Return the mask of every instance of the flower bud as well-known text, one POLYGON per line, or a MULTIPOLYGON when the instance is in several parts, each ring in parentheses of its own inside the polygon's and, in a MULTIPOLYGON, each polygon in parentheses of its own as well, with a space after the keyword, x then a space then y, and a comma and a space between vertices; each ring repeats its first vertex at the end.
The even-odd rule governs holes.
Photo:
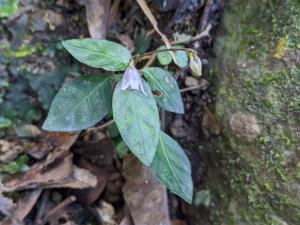
POLYGON ((201 76, 202 74, 202 63, 200 57, 199 57, 195 54, 189 56, 190 59, 189 66, 191 70, 193 75, 196 76, 201 76))
POLYGON ((121 90, 125 90, 128 88, 133 89, 131 90, 136 90, 140 91, 146 95, 147 95, 143 87, 143 83, 140 75, 138 70, 133 66, 129 66, 126 70, 124 74, 121 82, 120 85, 121 90))

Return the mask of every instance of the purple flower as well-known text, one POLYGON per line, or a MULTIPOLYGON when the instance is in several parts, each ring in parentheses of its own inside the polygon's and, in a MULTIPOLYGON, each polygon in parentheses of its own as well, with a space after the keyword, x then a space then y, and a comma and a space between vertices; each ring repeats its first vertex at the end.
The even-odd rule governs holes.
POLYGON ((140 75, 138 70, 133 66, 127 68, 124 74, 121 82, 120 87, 121 90, 125 90, 128 88, 132 89, 133 90, 139 90, 146 95, 147 95, 143 87, 143 83, 140 75))

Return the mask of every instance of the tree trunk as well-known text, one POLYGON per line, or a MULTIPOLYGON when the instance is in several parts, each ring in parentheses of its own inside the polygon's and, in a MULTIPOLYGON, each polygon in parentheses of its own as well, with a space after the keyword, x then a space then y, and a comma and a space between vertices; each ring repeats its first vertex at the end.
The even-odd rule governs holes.
POLYGON ((214 152, 214 161, 208 176, 208 184, 213 197, 213 204, 210 209, 210 217, 214 224, 221 225, 300 225, 300 64, 300 0, 230 0, 226 4, 222 21, 223 25, 217 39, 215 47, 216 58, 213 70, 214 77, 217 81, 215 114, 221 126, 222 136, 215 141, 214 152))

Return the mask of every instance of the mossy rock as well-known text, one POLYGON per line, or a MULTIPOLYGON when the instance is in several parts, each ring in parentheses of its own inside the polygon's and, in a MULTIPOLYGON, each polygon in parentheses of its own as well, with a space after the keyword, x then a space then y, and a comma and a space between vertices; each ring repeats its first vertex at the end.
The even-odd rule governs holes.
POLYGON ((300 0, 263 0, 259 1, 249 0, 233 0, 226 1, 222 21, 222 25, 215 46, 216 58, 213 69, 213 80, 216 84, 216 102, 215 113, 221 126, 222 134, 215 142, 214 151, 214 157, 215 163, 211 167, 208 178, 208 184, 213 196, 213 203, 210 208, 210 218, 214 225, 300 225, 300 60, 300 0))

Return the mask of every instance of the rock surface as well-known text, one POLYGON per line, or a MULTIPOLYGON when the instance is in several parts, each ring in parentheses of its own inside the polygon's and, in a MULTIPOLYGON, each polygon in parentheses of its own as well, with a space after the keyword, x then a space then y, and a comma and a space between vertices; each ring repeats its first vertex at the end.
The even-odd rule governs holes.
POLYGON ((215 141, 213 163, 210 168, 208 185, 213 194, 213 203, 210 209, 210 218, 216 225, 277 225, 281 224, 290 225, 299 224, 300 216, 300 82, 300 2, 296 0, 279 1, 279 0, 260 1, 244 0, 231 0, 226 3, 222 20, 223 24, 215 46, 216 58, 213 72, 217 81, 215 114, 221 126, 221 136, 215 141))

